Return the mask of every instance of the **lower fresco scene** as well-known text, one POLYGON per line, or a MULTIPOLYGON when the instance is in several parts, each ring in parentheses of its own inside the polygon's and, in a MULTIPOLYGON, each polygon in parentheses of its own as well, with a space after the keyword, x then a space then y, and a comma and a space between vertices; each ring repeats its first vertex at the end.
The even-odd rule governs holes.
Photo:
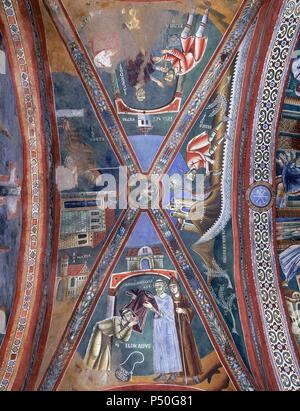
POLYGON ((229 378, 212 346, 194 306, 178 275, 158 238, 150 221, 142 215, 131 235, 104 292, 104 297, 100 297, 85 333, 64 379, 59 389, 85 389, 90 386, 94 389, 118 386, 128 383, 147 383, 190 384, 203 389, 220 390, 233 390, 229 378), (139 233, 145 223, 149 227, 142 237, 139 233))
POLYGON ((0 9, 0 391, 183 391, 299 391, 300 387, 300 35, 300 0, 131 0, 25 0, 1 0, 0 9))

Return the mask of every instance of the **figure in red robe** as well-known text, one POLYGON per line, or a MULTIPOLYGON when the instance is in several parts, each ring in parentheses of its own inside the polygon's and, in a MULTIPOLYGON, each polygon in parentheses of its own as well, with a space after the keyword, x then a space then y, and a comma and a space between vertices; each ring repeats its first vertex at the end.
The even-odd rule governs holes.
POLYGON ((225 134, 220 138, 216 141, 215 139, 221 126, 224 120, 219 123, 217 127, 213 130, 211 134, 204 132, 196 136, 191 140, 189 142, 186 149, 186 159, 187 165, 189 169, 188 176, 191 180, 194 180, 197 173, 200 172, 207 174, 209 174, 209 165, 214 163, 213 155, 218 147, 227 135, 225 134))
POLYGON ((152 58, 156 63, 164 61, 169 61, 175 74, 180 75, 184 75, 193 69, 201 60, 204 54, 207 44, 207 37, 204 36, 204 31, 207 25, 209 11, 207 8, 198 29, 194 35, 190 35, 194 17, 194 12, 190 13, 186 24, 181 36, 181 42, 182 50, 176 49, 162 50, 162 56, 152 58))

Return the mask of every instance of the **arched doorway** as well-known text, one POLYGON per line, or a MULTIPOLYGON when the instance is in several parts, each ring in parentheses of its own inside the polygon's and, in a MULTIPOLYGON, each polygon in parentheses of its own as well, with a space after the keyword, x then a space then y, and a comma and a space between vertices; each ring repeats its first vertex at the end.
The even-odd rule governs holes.
POLYGON ((140 269, 143 270, 147 270, 151 269, 150 260, 147 258, 143 258, 140 263, 140 269))

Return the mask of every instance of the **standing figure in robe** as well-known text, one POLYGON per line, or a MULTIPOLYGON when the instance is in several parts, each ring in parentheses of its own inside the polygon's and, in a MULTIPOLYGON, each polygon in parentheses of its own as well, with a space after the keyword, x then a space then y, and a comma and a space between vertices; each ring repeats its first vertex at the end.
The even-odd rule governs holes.
POLYGON ((153 380, 158 381, 175 382, 177 373, 181 373, 183 369, 177 332, 173 307, 173 302, 171 296, 166 293, 167 283, 160 279, 155 281, 154 287, 156 292, 155 299, 158 309, 158 310, 149 302, 144 303, 144 306, 154 312, 153 339, 153 363, 154 373, 158 374, 153 380))
POLYGON ((194 316, 194 311, 191 304, 186 296, 182 294, 178 281, 173 277, 169 282, 169 289, 172 295, 176 327, 180 346, 180 350, 182 358, 183 367, 184 381, 187 385, 188 378, 192 378, 195 384, 201 383, 199 377, 202 373, 202 368, 201 361, 191 324, 194 316))
POLYGON ((165 61, 169 61, 172 66, 172 71, 177 75, 184 75, 193 69, 201 60, 204 54, 207 44, 207 37, 204 36, 204 32, 207 25, 209 9, 207 9, 197 30, 195 35, 191 35, 191 31, 194 17, 194 11, 189 14, 187 22, 181 34, 181 42, 182 50, 176 49, 176 48, 168 50, 162 50, 162 57, 154 57, 153 60, 157 63, 165 61))
POLYGON ((121 341, 127 342, 131 336, 133 328, 138 322, 132 311, 126 308, 121 313, 121 315, 106 319, 96 323, 93 329, 85 355, 85 362, 88 368, 100 371, 110 371, 111 367, 111 339, 114 337, 121 341))

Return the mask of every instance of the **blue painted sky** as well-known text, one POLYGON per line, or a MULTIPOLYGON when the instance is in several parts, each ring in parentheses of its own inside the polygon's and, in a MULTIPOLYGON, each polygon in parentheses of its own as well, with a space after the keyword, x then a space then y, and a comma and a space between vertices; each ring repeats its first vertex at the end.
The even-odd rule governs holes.
POLYGON ((140 247, 146 245, 150 245, 157 244, 161 242, 150 219, 146 213, 142 213, 126 245, 128 247, 140 247))
POLYGON ((129 140, 137 157, 139 161, 143 171, 147 171, 149 169, 152 162, 155 156, 159 149, 164 137, 157 135, 135 135, 133 136, 129 136, 129 140))

